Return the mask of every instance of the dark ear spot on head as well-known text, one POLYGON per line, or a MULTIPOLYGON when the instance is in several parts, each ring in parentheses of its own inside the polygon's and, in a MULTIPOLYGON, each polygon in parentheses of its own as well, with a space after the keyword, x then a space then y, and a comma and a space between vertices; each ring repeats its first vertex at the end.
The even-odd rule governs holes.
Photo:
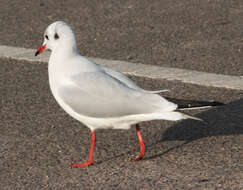
POLYGON ((59 35, 56 33, 55 32, 54 39, 58 40, 56 39, 59 39, 59 35))

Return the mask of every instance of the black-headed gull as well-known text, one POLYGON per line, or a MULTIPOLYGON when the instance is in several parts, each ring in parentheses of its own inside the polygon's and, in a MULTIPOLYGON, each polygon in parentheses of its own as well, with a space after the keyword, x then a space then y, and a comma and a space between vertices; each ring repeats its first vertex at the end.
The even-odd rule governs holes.
POLYGON ((96 129, 128 129, 135 123, 140 145, 140 154, 134 161, 142 159, 145 153, 145 143, 140 131, 139 122, 153 120, 170 120, 175 121, 183 119, 192 119, 201 120, 176 111, 177 105, 156 94, 163 91, 148 91, 143 89, 138 86, 130 79, 121 73, 101 66, 80 55, 78 51, 74 34, 72 30, 67 24, 62 21, 56 21, 48 26, 44 34, 44 41, 42 45, 37 51, 35 55, 38 55, 48 48, 51 52, 48 66, 49 82, 51 91, 58 104, 72 117, 89 127, 92 132, 92 140, 89 158, 87 162, 72 164, 73 167, 81 167, 93 164, 93 154, 95 146, 96 137, 95 132, 96 129))

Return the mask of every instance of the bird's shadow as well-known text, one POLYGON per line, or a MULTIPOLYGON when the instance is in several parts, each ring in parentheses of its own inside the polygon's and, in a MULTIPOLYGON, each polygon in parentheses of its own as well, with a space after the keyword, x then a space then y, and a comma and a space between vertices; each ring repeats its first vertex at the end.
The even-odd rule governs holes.
POLYGON ((212 108, 207 111, 202 112, 195 116, 203 119, 209 123, 207 124, 193 120, 186 120, 179 122, 174 125, 170 127, 163 133, 162 138, 158 141, 147 146, 151 148, 157 144, 167 141, 182 141, 184 142, 171 148, 161 153, 144 158, 147 159, 152 159, 163 155, 173 150, 181 147, 191 142, 202 138, 214 136, 223 136, 236 135, 243 134, 243 119, 242 115, 243 111, 243 99, 238 100, 220 107, 212 108))
MULTIPOLYGON (((240 99, 233 102, 227 104, 223 106, 212 108, 206 111, 200 113, 195 116, 198 117, 208 122, 208 125, 203 122, 192 120, 184 120, 173 125, 165 130, 162 135, 160 140, 156 140, 158 141, 146 145, 148 149, 153 149, 157 144, 162 143, 166 141, 183 141, 183 142, 164 151, 164 152, 150 156, 145 157, 144 160, 154 159, 155 158, 160 157, 175 149, 179 148, 191 142, 202 138, 214 136, 221 136, 236 135, 243 134, 243 119, 242 115, 243 111, 243 99, 240 99)), ((129 151, 115 156, 106 160, 107 161, 132 153, 134 150, 129 151)))

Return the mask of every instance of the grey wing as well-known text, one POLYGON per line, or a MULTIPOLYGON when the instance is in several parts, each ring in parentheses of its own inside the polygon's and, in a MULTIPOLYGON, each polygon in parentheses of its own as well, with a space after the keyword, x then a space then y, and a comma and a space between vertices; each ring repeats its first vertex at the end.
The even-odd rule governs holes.
POLYGON ((62 86, 58 89, 58 93, 61 99, 73 110, 79 114, 97 118, 118 117, 128 115, 151 113, 155 112, 162 109, 166 110, 171 109, 176 109, 175 104, 169 102, 163 98, 158 95, 154 94, 149 94, 140 92, 134 89, 130 88, 123 83, 116 79, 109 76, 104 73, 100 72, 93 72, 91 73, 83 73, 79 75, 72 77, 71 82, 67 84, 62 86))
POLYGON ((124 83, 129 87, 146 93, 158 93, 165 92, 170 91, 166 89, 162 90, 158 90, 154 91, 145 90, 138 86, 135 82, 125 75, 112 69, 103 67, 104 71, 108 74, 120 81, 124 83))

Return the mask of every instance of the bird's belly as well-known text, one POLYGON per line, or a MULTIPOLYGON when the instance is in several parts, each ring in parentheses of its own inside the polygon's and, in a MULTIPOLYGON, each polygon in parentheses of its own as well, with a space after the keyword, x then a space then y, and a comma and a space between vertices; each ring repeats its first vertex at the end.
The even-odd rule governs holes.
MULTIPOLYGON (((131 125, 135 124, 141 121, 143 121, 160 118, 160 116, 156 116, 156 117, 152 114, 139 114, 122 116, 112 117, 103 117, 105 118, 99 117, 95 117, 84 115, 83 114, 76 111, 69 105, 64 101, 58 93, 58 90, 65 82, 67 86, 68 81, 69 82, 67 78, 58 78, 53 78, 49 77, 50 88, 53 95, 56 100, 63 110, 69 114, 70 116, 84 124, 92 130, 99 129, 110 129, 108 128, 117 129, 129 129, 131 125)), ((71 95, 70 98, 72 98, 71 95)))
POLYGON ((50 87, 52 94, 59 105, 62 109, 72 117, 77 120, 84 124, 92 130, 95 129, 99 129, 114 128, 112 119, 107 118, 98 118, 86 116, 79 113, 78 113, 74 110, 67 104, 66 104, 58 94, 58 84, 53 81, 50 81, 50 87))

